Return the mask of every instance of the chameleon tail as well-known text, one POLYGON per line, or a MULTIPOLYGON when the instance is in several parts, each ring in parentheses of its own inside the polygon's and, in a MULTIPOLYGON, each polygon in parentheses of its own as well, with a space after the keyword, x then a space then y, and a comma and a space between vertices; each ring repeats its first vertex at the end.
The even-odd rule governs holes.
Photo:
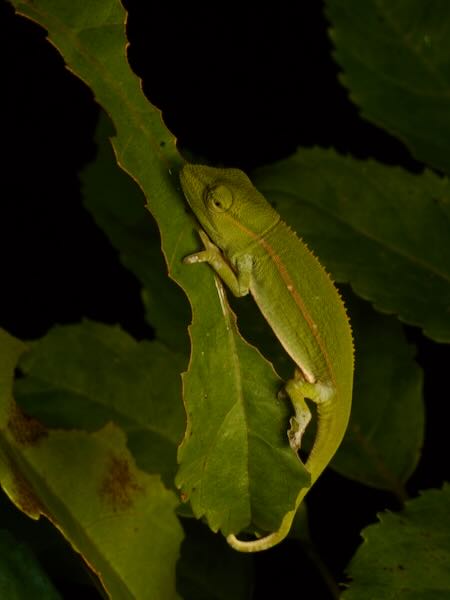
POLYGON ((266 550, 276 545, 284 539, 289 532, 293 519, 295 515, 295 511, 291 511, 284 516, 279 530, 261 538, 251 541, 243 541, 238 539, 235 535, 231 534, 226 538, 229 545, 234 549, 241 552, 256 552, 266 550))
POLYGON ((318 405, 319 418, 317 436, 313 447, 305 464, 306 469, 311 473, 311 485, 302 489, 297 497, 295 505, 295 509, 287 513, 283 518, 279 529, 276 531, 256 540, 248 541, 239 540, 235 535, 231 534, 226 538, 229 545, 236 550, 242 552, 256 552, 268 549, 276 545, 280 542, 288 535, 297 510, 303 499, 331 459, 340 443, 348 419, 348 415, 343 415, 344 424, 337 423, 333 423, 330 419, 324 418, 329 409, 326 404, 318 405))
POLYGON ((298 508, 307 492, 309 491, 310 487, 305 487, 300 492, 296 500, 295 509, 287 513, 283 518, 279 529, 275 532, 271 533, 264 537, 250 541, 243 541, 238 539, 235 535, 231 534, 226 538, 229 545, 234 549, 241 552, 257 552, 269 549, 282 541, 288 534, 298 508))

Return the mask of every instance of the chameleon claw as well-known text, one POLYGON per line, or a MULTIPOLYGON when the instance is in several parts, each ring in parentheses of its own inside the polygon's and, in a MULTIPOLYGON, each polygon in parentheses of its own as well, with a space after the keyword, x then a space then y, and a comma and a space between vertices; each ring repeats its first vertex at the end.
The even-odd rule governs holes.
POLYGON ((203 260, 202 257, 203 252, 199 252, 201 253, 197 253, 189 255, 183 258, 183 263, 186 264, 192 264, 197 263, 204 262, 204 258, 203 260))

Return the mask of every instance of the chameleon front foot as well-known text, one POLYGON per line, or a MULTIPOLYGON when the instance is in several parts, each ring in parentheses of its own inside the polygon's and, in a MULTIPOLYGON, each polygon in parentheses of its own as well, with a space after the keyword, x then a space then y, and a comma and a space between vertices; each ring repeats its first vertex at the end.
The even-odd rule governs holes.
POLYGON ((221 256, 220 250, 211 242, 206 234, 200 229, 198 232, 204 246, 204 250, 195 253, 187 256, 183 258, 183 263, 187 264, 202 263, 202 262, 213 263, 218 260, 223 260, 221 256))

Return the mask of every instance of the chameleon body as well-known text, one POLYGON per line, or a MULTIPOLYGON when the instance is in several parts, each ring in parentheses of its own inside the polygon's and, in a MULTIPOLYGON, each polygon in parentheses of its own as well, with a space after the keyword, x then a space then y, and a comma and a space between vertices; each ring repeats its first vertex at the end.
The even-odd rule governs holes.
MULTIPOLYGON (((293 378, 286 383, 285 389, 291 400, 295 411, 288 434, 290 445, 296 453, 300 447, 302 435, 311 418, 305 397, 317 404, 317 431, 313 446, 305 464, 313 484, 330 461, 341 442, 347 427, 351 406, 353 375, 353 345, 350 325, 341 299, 331 280, 319 262, 306 246, 285 223, 243 172, 236 169, 220 169, 207 166, 189 164, 183 167, 180 177, 184 194, 203 229, 200 233, 205 249, 185 258, 186 263, 208 262, 234 295, 241 296, 250 293, 280 342, 298 366, 293 378)), ((241 541, 234 534, 226 537, 231 546, 240 551, 249 552, 264 550, 278 543, 288 534, 297 509, 310 487, 301 490, 294 509, 284 516, 279 530, 255 541, 241 541)))

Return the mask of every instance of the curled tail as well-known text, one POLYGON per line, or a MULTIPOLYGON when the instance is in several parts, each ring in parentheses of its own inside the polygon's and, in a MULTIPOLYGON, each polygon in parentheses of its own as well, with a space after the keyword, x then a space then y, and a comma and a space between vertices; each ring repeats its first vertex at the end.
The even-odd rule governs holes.
POLYGON ((295 510, 287 513, 283 519, 280 527, 277 531, 258 539, 250 541, 243 541, 238 539, 235 535, 231 534, 226 538, 229 545, 234 549, 241 552, 248 552, 248 553, 266 550, 280 543, 289 533, 296 511, 295 510))
POLYGON ((305 496, 332 458, 340 443, 345 432, 348 420, 348 413, 342 410, 340 418, 329 419, 330 409, 334 406, 330 403, 318 404, 318 415, 319 419, 316 439, 305 465, 311 476, 311 486, 301 489, 296 501, 294 510, 287 512, 283 518, 279 529, 275 532, 271 533, 264 537, 249 541, 239 540, 233 533, 226 538, 229 545, 236 550, 242 552, 256 552, 266 550, 280 543, 288 534, 298 508, 305 496))
MULTIPOLYGON (((304 497, 312 485, 313 481, 310 486, 302 489, 297 497, 296 502, 295 509, 287 513, 283 518, 279 529, 276 531, 256 540, 246 541, 239 540, 235 535, 231 534, 226 538, 229 545, 234 549, 241 552, 257 552, 269 549, 278 544, 288 535, 297 510, 304 497)), ((307 468, 309 460, 308 460, 306 466, 307 468)))

